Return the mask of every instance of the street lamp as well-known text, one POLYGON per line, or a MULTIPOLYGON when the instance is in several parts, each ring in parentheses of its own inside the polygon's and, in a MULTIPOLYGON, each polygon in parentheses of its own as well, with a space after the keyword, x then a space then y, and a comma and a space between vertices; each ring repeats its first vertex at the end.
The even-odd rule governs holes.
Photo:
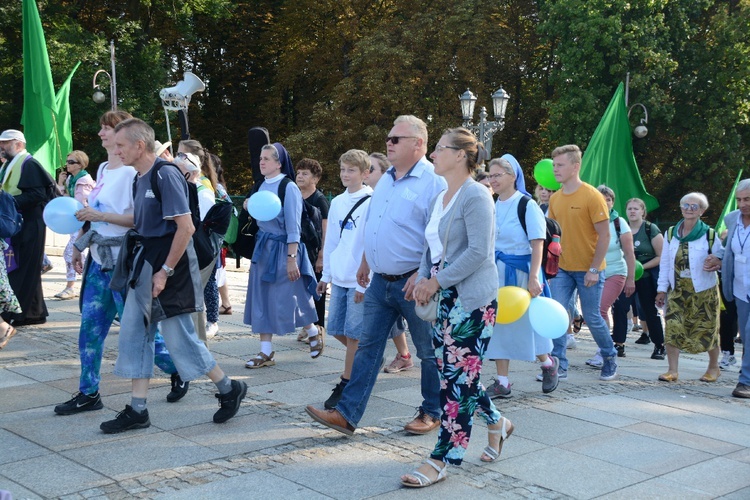
MULTIPOLYGON (((630 115, 633 109, 638 106, 643 110, 644 117, 640 119, 640 124, 634 128, 633 133, 638 139, 643 138, 647 135, 648 131, 646 126, 648 123, 648 113, 647 108, 642 103, 636 103, 628 108, 628 118, 630 118, 630 115)), ((625 102, 626 108, 628 104, 629 90, 629 71, 626 75, 625 102)))
POLYGON ((495 121, 487 121, 488 112, 485 107, 481 108, 479 116, 479 122, 476 126, 472 122, 477 97, 467 88, 466 92, 459 97, 461 107, 463 122, 463 126, 475 134, 484 145, 488 155, 491 153, 492 145, 492 139, 495 133, 504 129, 504 120, 507 107, 510 96, 501 86, 491 96, 493 103, 493 109, 495 117, 495 121))
POLYGON ((93 88, 95 92, 92 96, 93 101, 98 104, 104 103, 105 97, 100 87, 97 83, 97 77, 102 73, 109 77, 110 81, 111 107, 112 111, 117 111, 117 97, 116 82, 115 59, 115 51, 114 40, 111 40, 110 45, 111 73, 109 73, 103 69, 95 72, 93 79, 93 88))

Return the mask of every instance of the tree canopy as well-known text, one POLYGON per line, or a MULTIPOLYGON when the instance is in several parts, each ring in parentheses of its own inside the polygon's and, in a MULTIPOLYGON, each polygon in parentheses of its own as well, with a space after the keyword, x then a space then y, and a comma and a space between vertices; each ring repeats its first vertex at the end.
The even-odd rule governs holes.
MULTIPOLYGON (((91 78, 97 69, 109 70, 109 40, 116 40, 118 106, 151 123, 162 141, 166 140, 166 124, 158 90, 175 84, 185 71, 192 71, 207 83, 205 92, 194 94, 189 110, 191 136, 222 158, 230 192, 243 193, 251 182, 246 138, 249 127, 265 126, 274 140, 284 143, 295 161, 307 157, 319 159, 326 173, 322 185, 325 191, 339 192, 337 159, 348 148, 384 151, 384 139, 397 114, 414 114, 428 121, 431 146, 444 129, 462 123, 458 97, 468 86, 491 112, 490 94, 502 86, 511 96, 503 129, 493 139, 493 157, 509 151, 517 157, 530 179, 533 165, 559 144, 578 143, 584 150, 618 84, 630 73, 630 105, 638 101, 649 109, 648 136, 633 140, 636 158, 647 189, 661 201, 660 217, 675 221, 679 196, 695 189, 707 194, 717 217, 736 175, 748 158, 750 107, 750 0, 535 0, 250 0, 125 0, 60 0, 38 2, 46 37, 55 86, 59 86, 78 59, 83 61, 70 86, 74 145, 100 161, 104 153, 97 138, 98 118, 109 106, 92 102, 91 78)), ((5 128, 19 128, 23 98, 21 1, 0 6, 0 124, 5 128)), ((643 115, 635 108, 630 122, 635 125, 643 115)), ((172 130, 177 136, 177 119, 172 112, 172 130)))

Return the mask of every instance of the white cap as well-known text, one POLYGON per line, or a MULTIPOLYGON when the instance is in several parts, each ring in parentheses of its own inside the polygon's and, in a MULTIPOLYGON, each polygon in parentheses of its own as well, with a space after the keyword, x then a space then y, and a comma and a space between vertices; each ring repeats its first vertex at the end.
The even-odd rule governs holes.
POLYGON ((17 130, 13 129, 9 129, 2 132, 0 136, 0 142, 15 140, 25 143, 27 142, 23 133, 17 130))

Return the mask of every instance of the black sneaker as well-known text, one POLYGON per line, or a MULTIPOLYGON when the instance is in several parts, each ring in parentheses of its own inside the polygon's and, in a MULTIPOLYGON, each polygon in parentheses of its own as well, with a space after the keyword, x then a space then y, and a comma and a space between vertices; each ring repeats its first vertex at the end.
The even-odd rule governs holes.
POLYGON ((626 357, 625 350, 625 346, 623 345, 615 345, 615 346, 617 353, 617 357, 626 357))
POLYGON ((189 382, 185 382, 180 378, 179 373, 175 373, 171 375, 171 391, 166 398, 168 402, 175 402, 179 400, 188 392, 189 382))
POLYGON ((214 395, 219 399, 220 408, 214 415, 212 420, 216 423, 223 423, 229 420, 236 414, 247 391, 247 384, 244 382, 231 379, 232 389, 229 393, 223 395, 219 394, 214 395))
POLYGON ((661 346, 655 346, 654 350, 651 356, 651 359, 658 360, 664 360, 666 355, 665 348, 662 344, 661 346))
POLYGON ((646 345, 650 344, 650 339, 647 333, 642 333, 640 337, 634 342, 637 344, 642 345, 646 345))
POLYGON ((90 396, 78 392, 70 400, 58 405, 54 408, 54 412, 59 415, 70 415, 86 411, 98 410, 103 408, 103 406, 100 395, 98 392, 90 396))
POLYGON ((330 397, 325 401, 324 406, 327 410, 335 409, 342 396, 344 388, 346 384, 341 380, 334 388, 330 397))
POLYGON ((103 422, 100 426, 100 428, 104 433, 109 434, 117 433, 130 430, 150 427, 150 421, 147 408, 143 413, 136 412, 130 405, 126 405, 125 410, 119 412, 114 420, 103 422))

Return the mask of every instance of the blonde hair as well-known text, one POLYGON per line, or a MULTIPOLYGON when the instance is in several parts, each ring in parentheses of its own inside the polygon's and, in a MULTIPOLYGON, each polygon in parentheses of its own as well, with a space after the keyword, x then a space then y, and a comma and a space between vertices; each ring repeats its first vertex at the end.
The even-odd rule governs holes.
POLYGON ((71 152, 66 156, 71 157, 78 162, 82 170, 85 170, 88 166, 89 162, 89 158, 87 154, 83 151, 79 150, 75 150, 71 152))
POLYGON ((369 155, 366 151, 355 149, 351 149, 342 154, 339 159, 339 163, 345 163, 351 166, 358 167, 361 173, 363 173, 369 169, 370 165, 369 155))
POLYGON ((486 151, 483 144, 479 142, 472 132, 467 129, 462 127, 445 129, 443 136, 448 136, 453 146, 462 150, 466 154, 468 173, 473 174, 478 168, 483 166, 487 155, 486 151))
POLYGON ((394 126, 400 123, 405 123, 409 124, 415 136, 422 139, 425 146, 428 140, 428 134, 427 127, 424 121, 413 115, 399 115, 394 121, 394 126))
POLYGON ((626 209, 629 204, 634 203, 638 205, 639 205, 643 212, 643 217, 641 217, 645 220, 647 212, 646 208, 645 203, 642 199, 638 198, 632 198, 626 201, 626 209))
POLYGON ((576 145, 573 144, 561 146, 556 148, 552 151, 551 156, 553 159, 558 156, 563 154, 567 154, 570 161, 574 163, 581 163, 582 155, 580 148, 576 145))

